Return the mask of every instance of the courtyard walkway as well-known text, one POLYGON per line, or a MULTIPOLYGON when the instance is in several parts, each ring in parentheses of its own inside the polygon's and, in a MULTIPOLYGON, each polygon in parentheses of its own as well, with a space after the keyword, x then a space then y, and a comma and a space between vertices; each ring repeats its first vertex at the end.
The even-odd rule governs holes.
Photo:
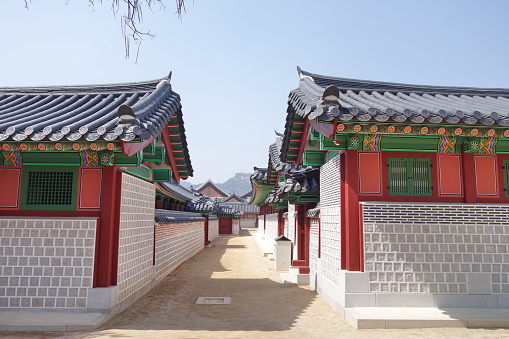
POLYGON ((509 329, 467 329, 459 328, 391 330, 354 330, 318 296, 311 290, 293 285, 282 284, 270 261, 261 255, 251 234, 257 229, 244 229, 239 236, 221 236, 197 255, 179 267, 159 285, 130 307, 95 330, 70 332, 0 332, 0 338, 300 338, 498 338, 509 337, 509 329), (224 305, 195 304, 199 297, 229 297, 232 303, 224 305))

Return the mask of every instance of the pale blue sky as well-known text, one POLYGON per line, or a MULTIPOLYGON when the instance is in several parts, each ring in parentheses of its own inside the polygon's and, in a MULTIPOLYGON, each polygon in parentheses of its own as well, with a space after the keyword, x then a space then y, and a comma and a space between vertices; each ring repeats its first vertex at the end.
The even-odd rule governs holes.
POLYGON ((266 167, 268 159, 268 146, 275 141, 274 130, 283 132, 289 91, 298 86, 297 66, 314 73, 349 78, 418 84, 509 88, 509 1, 476 1, 460 0, 424 1, 256 0, 187 0, 187 11, 180 21, 175 14, 174 0, 166 0, 167 10, 144 11, 144 27, 157 36, 142 42, 138 63, 124 58, 124 48, 119 19, 113 16, 107 1, 93 10, 82 0, 34 0, 27 11, 21 0, 0 0, 0 28, 2 32, 0 48, 0 86, 22 86, 111 83, 151 80, 166 76, 171 70, 173 89, 181 95, 187 137, 195 176, 188 181, 199 184, 209 178, 216 182, 223 182, 237 172, 252 172, 252 166, 266 167))

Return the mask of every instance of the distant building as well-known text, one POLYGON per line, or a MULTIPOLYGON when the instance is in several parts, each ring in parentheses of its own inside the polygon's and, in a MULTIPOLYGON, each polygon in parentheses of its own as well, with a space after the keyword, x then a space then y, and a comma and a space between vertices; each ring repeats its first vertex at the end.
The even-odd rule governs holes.
POLYGON ((259 210, 258 206, 249 205, 247 201, 234 193, 229 193, 222 190, 219 186, 209 179, 204 183, 197 187, 195 191, 200 194, 209 198, 217 204, 217 215, 219 218, 219 234, 238 234, 241 228, 257 227, 256 226, 259 210))

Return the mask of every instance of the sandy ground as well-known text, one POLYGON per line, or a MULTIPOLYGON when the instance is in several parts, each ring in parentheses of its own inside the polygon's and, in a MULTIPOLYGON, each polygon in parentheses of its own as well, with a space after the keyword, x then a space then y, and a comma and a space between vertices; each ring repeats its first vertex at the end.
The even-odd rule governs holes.
POLYGON ((476 329, 450 328, 395 330, 356 330, 349 326, 323 299, 307 288, 281 284, 278 273, 274 271, 272 262, 261 255, 251 234, 255 229, 241 231, 241 236, 221 236, 205 249, 171 273, 163 282, 127 309, 96 330, 81 332, 20 332, 0 333, 0 338, 301 338, 498 338, 509 338, 509 329, 476 329), (231 297, 231 305, 201 305, 195 304, 198 297, 231 297))

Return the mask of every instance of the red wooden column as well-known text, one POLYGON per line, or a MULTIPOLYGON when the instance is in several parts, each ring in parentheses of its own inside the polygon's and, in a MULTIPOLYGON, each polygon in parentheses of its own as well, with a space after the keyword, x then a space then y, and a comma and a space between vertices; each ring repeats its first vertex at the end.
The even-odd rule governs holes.
POLYGON ((296 227, 297 255, 297 260, 293 260, 292 263, 293 266, 299 266, 299 273, 304 274, 309 274, 309 236, 310 231, 309 218, 306 217, 306 213, 310 205, 306 204, 302 205, 295 206, 297 213, 296 227))
POLYGON ((104 167, 102 184, 101 199, 101 210, 96 235, 96 254, 94 268, 94 287, 108 287, 117 283, 118 257, 118 243, 120 212, 121 180, 122 176, 115 166, 104 167))
POLYGON ((468 153, 463 152, 462 156, 463 176, 463 185, 464 189, 465 203, 477 203, 476 184, 476 179, 474 158, 474 154, 468 153))
POLYGON ((209 239, 208 241, 209 227, 209 215, 203 215, 204 219, 205 217, 204 226, 204 245, 209 245, 210 243, 209 239))
POLYGON ((278 210, 278 236, 283 235, 284 235, 284 217, 283 219, 284 210, 278 210))
POLYGON ((363 257, 362 238, 363 234, 358 194, 359 186, 359 175, 358 156, 359 152, 349 150, 345 152, 342 164, 343 168, 344 178, 342 190, 342 201, 341 206, 343 218, 342 219, 342 238, 344 238, 344 245, 342 249, 345 261, 344 268, 349 271, 363 271, 363 257))

